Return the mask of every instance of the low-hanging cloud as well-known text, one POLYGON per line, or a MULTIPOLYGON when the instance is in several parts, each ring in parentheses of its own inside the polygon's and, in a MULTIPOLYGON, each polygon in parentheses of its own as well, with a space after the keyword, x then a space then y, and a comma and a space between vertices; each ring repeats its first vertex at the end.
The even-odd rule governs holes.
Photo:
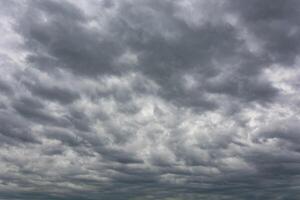
POLYGON ((130 0, 121 1, 93 0, 87 1, 26 0, 0 2, 0 31, 3 36, 0 46, 0 199, 51 199, 55 200, 82 199, 134 200, 143 199, 216 199, 299 199, 300 174, 300 150, 297 144, 300 140, 299 125, 299 56, 299 2, 295 0, 208 1, 130 0))

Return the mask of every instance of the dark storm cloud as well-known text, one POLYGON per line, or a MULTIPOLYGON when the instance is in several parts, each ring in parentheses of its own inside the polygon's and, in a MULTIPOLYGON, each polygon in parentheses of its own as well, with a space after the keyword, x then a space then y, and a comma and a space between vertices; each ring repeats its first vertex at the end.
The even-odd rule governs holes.
POLYGON ((55 86, 51 87, 47 86, 42 86, 34 85, 32 86, 31 86, 33 94, 39 96, 44 99, 47 100, 53 101, 57 101, 64 104, 72 103, 74 101, 79 98, 79 96, 76 92, 62 88, 55 86))
MULTIPOLYGON (((138 52, 139 64, 139 68, 145 74, 158 83, 162 88, 161 95, 167 99, 186 106, 199 107, 209 110, 217 107, 216 103, 208 99, 205 96, 215 92, 250 101, 268 101, 278 94, 276 90, 267 80, 258 81, 261 70, 265 68, 269 62, 267 59, 260 55, 256 55, 249 51, 244 42, 239 36, 238 29, 227 22, 222 22, 215 24, 208 21, 199 27, 192 27, 182 20, 176 17, 173 3, 153 1, 155 2, 142 4, 140 10, 131 5, 127 5, 121 10, 122 16, 125 16, 126 25, 122 26, 122 31, 126 30, 127 26, 132 26, 127 34, 129 38, 126 44, 136 52, 138 52), (195 86, 187 90, 184 75, 190 75, 194 77, 195 86), (210 82, 215 82, 214 78, 222 77, 222 84, 211 87, 205 87, 210 82), (229 71, 234 72, 228 76, 221 77, 229 71), (161 16, 162 20, 156 23, 157 16, 161 16), (166 32, 170 32, 170 36, 162 35, 166 32)), ((217 17, 223 17, 222 14, 217 17)))
POLYGON ((109 160, 114 161, 125 164, 143 163, 143 161, 137 158, 133 155, 129 155, 131 154, 127 152, 124 152, 124 150, 118 150, 106 148, 107 149, 101 149, 97 151, 101 154, 100 155, 109 160))
POLYGON ((298 144, 300 140, 299 131, 299 89, 300 70, 296 67, 299 63, 299 4, 297 0, 205 1, 136 0, 114 1, 25 0, 25 1, 0 2, 3 8, 0 12, 0 32, 4 38, 0 43, 1 62, 0 81, 0 199, 99 199, 118 200, 161 199, 165 200, 198 199, 298 199, 300 157, 298 144))
POLYGON ((83 140, 70 131, 63 129, 55 128, 49 129, 49 128, 44 131, 44 132, 48 138, 55 139, 61 141, 63 144, 72 146, 76 146, 80 144, 83 144, 81 140, 83 140))
POLYGON ((214 93, 225 94, 232 96, 238 97, 239 99, 244 100, 249 102, 254 101, 262 102, 267 101, 272 101, 273 98, 278 94, 278 90, 272 86, 269 82, 259 77, 255 77, 239 75, 238 77, 232 78, 228 77, 220 78, 220 80, 216 79, 208 82, 207 84, 207 88, 210 92, 214 93))
POLYGON ((13 108, 22 116, 27 119, 40 123, 42 123, 49 124, 47 123, 54 124, 60 126, 67 125, 68 121, 62 117, 57 117, 50 114, 46 111, 45 107, 41 101, 33 98, 31 97, 22 97, 18 99, 13 103, 13 108))
POLYGON ((23 120, 18 117, 17 117, 12 114, 5 111, 1 111, 0 114, 0 118, 1 126, 0 130, 1 140, 0 144, 7 143, 12 144, 16 144, 24 142, 34 143, 38 142, 38 139, 32 134, 29 126, 23 120))
POLYGON ((232 1, 229 5, 232 11, 237 13, 245 27, 258 38, 261 42, 265 56, 271 61, 281 63, 285 65, 290 65, 294 63, 295 59, 299 53, 299 39, 300 35, 299 30, 299 1, 293 0, 278 0, 274 1, 268 0, 264 1, 255 0, 246 2, 240 1, 232 1))
POLYGON ((3 81, 0 81, 0 89, 1 93, 3 93, 8 94, 12 92, 12 91, 8 84, 3 81))
POLYGON ((147 1, 134 4, 128 3, 120 4, 118 10, 120 14, 114 18, 108 20, 109 26, 100 33, 86 26, 90 19, 74 6, 62 2, 63 6, 58 6, 56 2, 40 2, 30 4, 28 13, 30 20, 26 20, 20 28, 24 34, 25 40, 31 49, 36 49, 28 59, 33 64, 47 69, 55 67, 67 68, 74 72, 86 75, 109 74, 121 73, 132 69, 125 65, 116 62, 128 49, 138 55, 138 67, 134 68, 157 82, 162 88, 160 92, 161 96, 179 105, 190 106, 206 110, 214 109, 219 105, 206 97, 211 93, 219 91, 224 94, 239 98, 244 98, 248 101, 268 101, 276 95, 276 89, 272 87, 268 81, 264 81, 262 88, 253 83, 249 83, 251 79, 257 79, 258 74, 267 62, 261 56, 257 56, 248 51, 244 43, 239 37, 237 29, 225 21, 214 25, 208 21, 200 27, 191 27, 183 20, 175 16, 176 8, 171 2, 147 1), (227 70, 235 70, 235 74, 224 78, 221 86, 215 85, 212 89, 200 87, 212 78, 222 74, 227 70), (197 87, 187 90, 184 75, 194 74, 197 87), (223 85, 229 86, 224 90, 223 85), (241 63, 235 68, 236 63, 241 63), (170 36, 164 34, 169 32, 170 36), (44 17, 45 21, 40 20, 44 17))
POLYGON ((35 49, 28 58, 29 62, 33 63, 39 67, 44 68, 62 67, 71 70, 76 73, 92 75, 103 73, 109 73, 118 72, 114 68, 113 61, 114 57, 120 54, 122 47, 115 42, 119 38, 115 38, 113 34, 105 37, 86 25, 89 21, 77 7, 67 2, 45 1, 32 2, 28 5, 29 8, 24 21, 19 28, 24 34, 26 43, 34 49, 35 49))

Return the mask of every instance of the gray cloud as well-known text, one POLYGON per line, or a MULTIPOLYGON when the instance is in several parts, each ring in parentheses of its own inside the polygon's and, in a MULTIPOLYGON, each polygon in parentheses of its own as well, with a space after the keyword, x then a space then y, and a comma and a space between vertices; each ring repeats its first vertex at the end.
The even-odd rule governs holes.
POLYGON ((66 2, 46 1, 38 1, 29 3, 29 8, 26 14, 26 18, 19 28, 23 33, 25 37, 25 42, 34 49, 32 55, 28 56, 28 61, 42 68, 47 68, 60 67, 69 69, 76 73, 92 75, 102 73, 108 73, 117 72, 113 65, 113 60, 115 56, 119 55, 123 48, 114 41, 119 38, 114 38, 113 35, 105 37, 92 28, 89 28, 86 23, 90 20, 84 16, 80 9, 73 5, 66 2))
POLYGON ((299 23, 297 19, 299 16, 298 8, 299 10, 299 2, 293 0, 283 1, 279 0, 274 2, 272 1, 253 1, 249 2, 235 1, 230 6, 234 11, 232 12, 237 12, 241 19, 245 24, 247 28, 251 32, 263 43, 261 43, 265 56, 273 62, 281 63, 285 65, 291 65, 295 60, 299 51, 299 33, 298 26, 299 28, 299 23))
MULTIPOLYGON (((213 25, 209 20, 199 27, 191 27, 182 19, 176 17, 176 7, 170 2, 161 2, 155 1, 151 3, 146 1, 135 6, 129 3, 125 3, 118 6, 117 11, 121 13, 112 19, 108 19, 108 27, 98 27, 106 30, 95 31, 95 28, 90 28, 86 25, 90 19, 86 17, 75 7, 66 3, 60 7, 54 2, 41 2, 31 5, 27 15, 32 20, 24 22, 20 28, 24 32, 25 40, 30 48, 34 50, 28 58, 31 63, 40 67, 53 68, 54 66, 69 69, 76 73, 92 75, 103 74, 117 74, 131 70, 127 63, 117 62, 125 56, 127 51, 137 54, 137 60, 138 65, 133 70, 137 70, 154 80, 162 87, 160 95, 167 99, 184 106, 200 107, 205 110, 217 107, 216 103, 208 99, 206 93, 214 93, 214 91, 219 90, 234 97, 243 98, 250 101, 266 101, 276 95, 276 90, 265 80, 263 89, 259 89, 253 84, 249 84, 249 79, 256 79, 260 71, 268 61, 250 52, 240 38, 236 28, 227 22, 221 22, 213 25), (202 84, 217 76, 223 76, 227 70, 234 70, 233 83, 227 77, 223 78, 224 83, 218 88, 214 88, 210 91, 200 86, 187 90, 184 77, 193 74, 196 84, 202 84), (229 85, 235 84, 226 90, 223 85, 229 85), (163 19, 157 24, 157 18, 163 19), (41 22, 42 16, 47 21, 41 22), (78 13, 76 17, 74 13, 78 13)), ((132 67, 137 64, 132 62, 132 67)), ((105 10, 110 8, 101 8, 105 10)))
POLYGON ((37 95, 46 100, 49 100, 58 101, 62 103, 71 103, 77 99, 79 98, 79 96, 76 92, 58 87, 56 86, 52 87, 44 86, 46 87, 40 86, 34 85, 33 87, 32 85, 32 90, 33 94, 37 95))
POLYGON ((51 199, 55 200, 78 199, 138 200, 143 199, 179 200, 184 199, 280 199, 299 199, 299 111, 299 41, 299 3, 293 0, 281 1, 193 1, 146 0, 106 1, 59 1, 55 0, 39 1, 20 1, 0 2, 3 8, 0 12, 0 31, 4 38, 0 43, 0 167, 0 199, 51 199))

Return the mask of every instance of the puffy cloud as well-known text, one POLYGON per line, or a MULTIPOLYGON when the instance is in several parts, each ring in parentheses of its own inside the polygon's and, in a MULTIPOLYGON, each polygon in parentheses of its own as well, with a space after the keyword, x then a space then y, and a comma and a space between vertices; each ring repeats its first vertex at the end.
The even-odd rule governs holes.
POLYGON ((293 0, 277 1, 196 1, 192 0, 174 1, 165 0, 87 1, 26 0, 0 3, 3 8, 0 12, 0 31, 4 37, 0 44, 0 196, 6 199, 134 199, 217 199, 299 199, 299 175, 299 103, 299 33, 298 17, 299 3, 293 0))

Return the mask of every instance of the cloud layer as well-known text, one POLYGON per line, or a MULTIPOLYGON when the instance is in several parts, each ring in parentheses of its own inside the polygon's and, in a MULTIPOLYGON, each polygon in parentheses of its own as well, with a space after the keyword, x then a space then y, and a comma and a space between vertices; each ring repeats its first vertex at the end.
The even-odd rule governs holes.
POLYGON ((197 199, 212 200, 235 199, 299 199, 300 176, 300 126, 299 111, 300 99, 299 92, 300 71, 298 67, 300 49, 299 0, 253 0, 249 1, 185 0, 126 0, 122 1, 98 0, 59 1, 53 0, 0 1, 0 30, 2 37, 0 47, 0 199, 34 199, 65 200, 69 199, 146 200, 159 199, 168 200, 197 199))

